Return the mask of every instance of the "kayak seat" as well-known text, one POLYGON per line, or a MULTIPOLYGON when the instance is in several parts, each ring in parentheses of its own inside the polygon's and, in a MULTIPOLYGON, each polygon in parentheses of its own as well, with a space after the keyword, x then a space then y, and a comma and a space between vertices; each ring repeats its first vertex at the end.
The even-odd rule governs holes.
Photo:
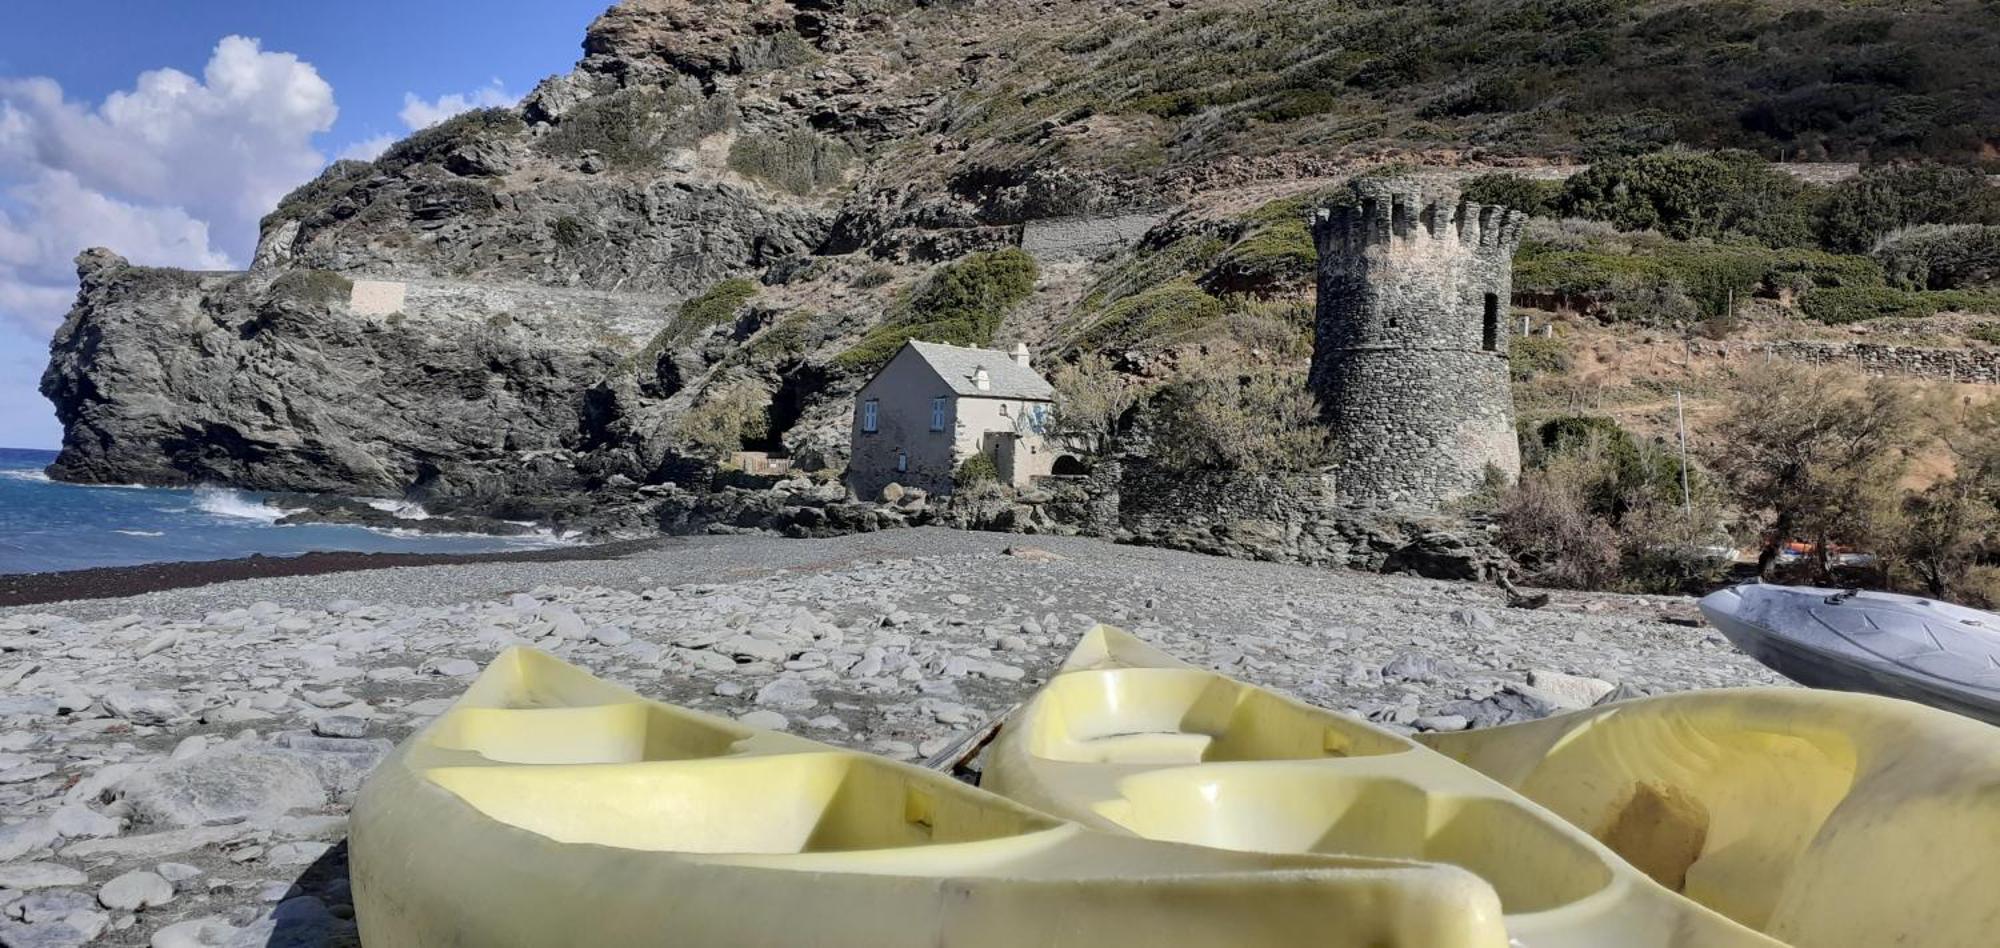
POLYGON ((1227 761, 1319 759, 1405 753, 1414 746, 1392 735, 1319 712, 1209 672, 1175 667, 1073 672, 1059 676, 1044 692, 1047 711, 1035 718, 1029 752, 1045 760, 1092 764, 1171 765, 1227 761))
POLYGON ((512 709, 469 707, 449 711, 433 731, 430 743, 440 748, 473 752, 496 762, 527 764, 605 764, 696 759, 727 754, 733 744, 754 732, 713 718, 684 713, 649 701, 565 708, 512 709))
POLYGON ((951 792, 950 778, 892 766, 838 751, 612 765, 479 766, 434 768, 425 777, 494 820, 558 841, 641 850, 713 854, 782 854, 867 851, 988 840, 1056 828, 1063 823, 1004 801, 951 792))
POLYGON ((1100 814, 1139 836, 1233 850, 1290 853, 1308 852, 1453 864, 1475 873, 1495 889, 1507 914, 1543 911, 1586 898, 1612 883, 1612 869, 1588 847, 1509 800, 1431 792, 1405 780, 1280 764, 1272 767, 1240 766, 1150 771, 1120 780, 1120 797, 1092 807, 1100 814))

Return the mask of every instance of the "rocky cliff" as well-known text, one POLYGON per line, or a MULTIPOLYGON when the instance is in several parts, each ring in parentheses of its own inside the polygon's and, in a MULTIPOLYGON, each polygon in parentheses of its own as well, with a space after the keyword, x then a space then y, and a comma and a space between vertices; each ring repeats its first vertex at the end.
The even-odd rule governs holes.
POLYGON ((1042 259, 1038 292, 1006 317, 997 336, 1063 347, 1130 348, 1187 341, 1188 322, 1161 307, 1192 294, 1293 295, 1304 284, 1268 246, 1304 209, 1287 206, 1357 168, 1393 159, 1465 167, 1545 165, 1681 140, 1835 158, 1975 154, 1998 138, 1991 70, 1890 69, 1914 49, 1944 67, 1992 29, 1971 0, 1891 16, 1848 4, 1508 1, 1489 4, 1300 4, 1286 0, 628 0, 591 26, 576 70, 543 82, 515 108, 473 111, 412 135, 372 162, 339 161, 273 209, 249 273, 201 274, 138 268, 103 250, 79 258, 82 293, 56 338, 43 385, 67 430, 57 477, 88 482, 219 482, 261 488, 410 496, 434 504, 552 516, 648 484, 697 480, 707 454, 690 446, 689 412, 750 400, 762 417, 742 426, 744 447, 789 450, 809 467, 842 463, 845 400, 868 368, 855 344, 885 324, 921 323, 911 304, 932 268, 970 253, 1025 245, 1042 259), (1836 39, 1875 71, 1830 72, 1823 50, 1836 39), (1833 96, 1841 110, 1790 107, 1833 96))

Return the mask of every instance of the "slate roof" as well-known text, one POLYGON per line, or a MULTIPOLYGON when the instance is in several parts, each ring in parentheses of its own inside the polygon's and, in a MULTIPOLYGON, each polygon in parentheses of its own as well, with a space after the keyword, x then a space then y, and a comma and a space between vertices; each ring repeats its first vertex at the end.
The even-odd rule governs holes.
POLYGON ((1054 391, 1050 383, 1031 368, 1019 366, 1007 352, 912 341, 907 344, 960 396, 1053 401, 1054 391), (982 391, 973 383, 973 374, 981 366, 987 370, 991 387, 982 391))

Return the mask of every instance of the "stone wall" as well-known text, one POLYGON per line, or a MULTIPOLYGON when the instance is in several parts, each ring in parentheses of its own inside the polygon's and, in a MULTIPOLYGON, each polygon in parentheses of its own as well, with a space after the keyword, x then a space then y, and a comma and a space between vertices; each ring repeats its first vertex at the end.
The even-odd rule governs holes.
POLYGON ((1162 470, 1143 458, 1126 457, 1101 462, 1087 479, 1050 485, 1032 511, 1011 511, 1009 524, 1043 524, 1125 542, 1236 558, 1381 572, 1411 572, 1435 578, 1490 580, 1505 563, 1486 525, 1447 515, 1341 503, 1332 474, 1252 474, 1229 472, 1195 473, 1162 470))
POLYGON ((1812 365, 1845 365, 1873 375, 1892 375, 1977 384, 2000 384, 2000 350, 1909 346, 1868 342, 1779 341, 1694 342, 1692 352, 1737 361, 1765 358, 1812 365))
POLYGON ((1467 203, 1448 182, 1411 179, 1355 181, 1342 204, 1316 213, 1313 228, 1319 259, 1315 349, 1310 379, 1341 451, 1337 469, 1345 496, 1360 503, 1431 508, 1479 488, 1490 467, 1512 476, 1520 470, 1507 363, 1512 255, 1526 217, 1504 208, 1467 203))
POLYGON ((1030 221, 1023 226, 1020 248, 1044 262, 1075 262, 1092 260, 1134 245, 1162 220, 1162 216, 1155 213, 1127 214, 1030 221))

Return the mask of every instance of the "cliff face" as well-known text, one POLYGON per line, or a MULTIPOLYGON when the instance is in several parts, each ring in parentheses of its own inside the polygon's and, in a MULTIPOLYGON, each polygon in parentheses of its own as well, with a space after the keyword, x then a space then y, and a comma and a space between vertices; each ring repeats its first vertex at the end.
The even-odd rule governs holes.
POLYGON ((1798 64, 1823 60, 1828 35, 1848 37, 1852 62, 1958 38, 1930 52, 1944 63, 1985 29, 1971 0, 1886 19, 1846 5, 1641 3, 1307 4, 1277 0, 628 0, 591 26, 576 70, 545 81, 516 108, 472 112, 415 134, 372 162, 338 162, 271 212, 250 273, 196 274, 133 267, 105 250, 80 257, 82 293, 56 338, 43 384, 67 430, 57 476, 86 482, 220 482, 254 487, 418 496, 434 503, 526 507, 686 477, 688 411, 752 393, 767 417, 745 429, 745 447, 788 448, 808 465, 841 463, 845 402, 866 370, 838 357, 899 309, 930 268, 973 251, 1026 245, 1042 258, 1041 289, 1001 330, 1006 342, 1075 343, 1122 299, 1216 263, 1153 273, 1116 254, 1138 242, 1157 250, 1244 238, 1243 210, 1387 159, 1479 166, 1545 163, 1666 141, 1782 147, 1824 157, 1884 156, 1914 141, 1946 153, 1992 147, 1992 71, 1817 74, 1798 64), (1812 90, 1835 90, 1845 106, 1819 127, 1781 127, 1757 117, 1812 90), (403 284, 401 307, 386 309, 353 281, 403 284), (726 306, 698 305, 729 278, 753 281, 726 306), (1937 129, 1887 129, 1893 116, 1943 116, 1937 129), (1759 43, 1756 83, 1730 51, 1759 43))

